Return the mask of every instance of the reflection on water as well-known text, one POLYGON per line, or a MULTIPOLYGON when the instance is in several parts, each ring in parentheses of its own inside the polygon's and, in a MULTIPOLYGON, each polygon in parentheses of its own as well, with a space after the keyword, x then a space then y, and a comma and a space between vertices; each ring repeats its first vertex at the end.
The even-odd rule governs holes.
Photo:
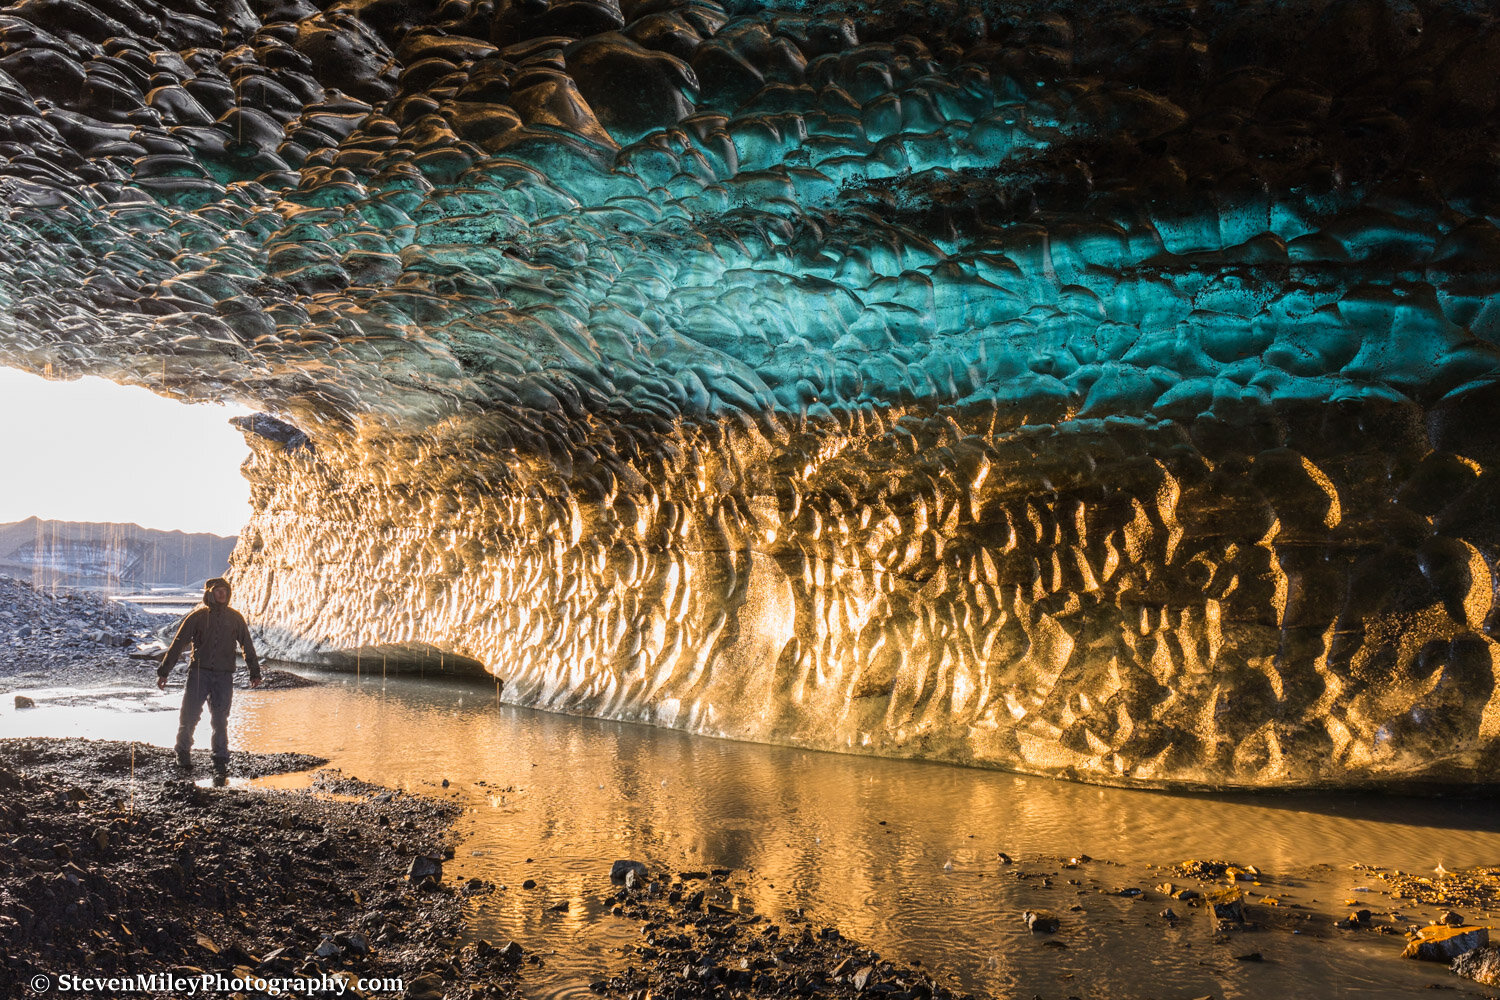
MULTIPOLYGON (((1401 940, 1360 933, 1317 942, 1278 932, 1236 935, 1217 945, 1205 913, 1177 906, 1187 920, 1167 928, 1154 905, 1094 891, 1160 882, 1146 867, 1193 858, 1231 859, 1279 876, 1330 911, 1371 876, 1347 868, 1354 861, 1412 870, 1494 863, 1500 856, 1500 810, 1488 803, 1335 796, 1215 798, 1105 789, 993 772, 710 740, 670 731, 500 707, 483 687, 326 674, 327 686, 288 691, 237 693, 231 740, 238 749, 316 753, 359 778, 416 791, 458 795, 469 808, 451 878, 485 877, 507 887, 480 902, 473 934, 558 952, 530 977, 530 996, 584 995, 589 977, 622 962, 618 948, 639 938, 635 925, 608 916, 607 871, 614 858, 631 857, 671 868, 729 867, 748 870, 743 904, 775 915, 798 908, 893 957, 951 971, 969 988, 996 993, 1125 997, 1298 995, 1382 997, 1426 995, 1430 982, 1457 983, 1444 970, 1397 960, 1401 940), (1017 880, 995 857, 1001 850, 1025 863, 1083 853, 1105 860, 1089 866, 1082 887, 1017 880), (1065 913, 1076 902, 1089 916, 1068 920, 1063 949, 1042 948, 1019 923, 1021 910, 1040 905, 1065 913), (1236 962, 1235 955, 1261 950, 1269 963, 1236 962), (566 899, 567 913, 548 911, 566 899)), ((47 691, 29 713, 0 708, 0 733, 86 735, 171 743, 178 692, 141 697, 105 696, 109 711, 49 703, 47 691)))
MULTIPOLYGON (((180 686, 164 693, 156 689, 153 672, 149 683, 133 686, 16 688, 14 693, 29 696, 37 702, 37 708, 14 709, 12 692, 6 692, 0 700, 0 737, 80 737, 115 740, 133 740, 161 746, 171 746, 176 735, 178 709, 182 694, 180 686)), ((202 742, 206 747, 208 730, 205 722, 202 742)))

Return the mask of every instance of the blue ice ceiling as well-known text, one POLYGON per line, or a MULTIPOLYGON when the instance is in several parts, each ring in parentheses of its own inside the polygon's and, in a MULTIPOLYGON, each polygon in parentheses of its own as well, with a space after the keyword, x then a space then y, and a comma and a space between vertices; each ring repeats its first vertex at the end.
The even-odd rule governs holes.
POLYGON ((1379 3, 1125 6, 633 4, 347 4, 265 3, 228 9, 25 0, 0 20, 7 253, 0 275, 11 359, 151 377, 136 352, 180 358, 186 372, 213 358, 237 390, 281 406, 442 412, 455 403, 642 410, 693 420, 733 413, 802 421, 865 405, 1001 405, 1025 421, 1123 413, 1183 417, 1244 404, 1368 395, 1429 401, 1495 372, 1494 227, 1486 117, 1495 104, 1487 18, 1456 5, 1430 9, 1379 3))

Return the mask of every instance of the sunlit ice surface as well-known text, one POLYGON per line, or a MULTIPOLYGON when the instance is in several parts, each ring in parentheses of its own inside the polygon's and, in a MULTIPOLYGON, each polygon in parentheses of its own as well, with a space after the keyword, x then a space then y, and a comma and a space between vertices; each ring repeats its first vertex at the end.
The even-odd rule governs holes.
POLYGON ((188 406, 140 388, 91 377, 62 382, 0 366, 0 425, 10 430, 0 438, 0 464, 5 484, 0 493, 0 524, 34 516, 53 520, 133 523, 159 529, 236 535, 248 515, 248 484, 238 470, 248 453, 242 434, 228 423, 229 418, 250 412, 240 404, 188 406))
MULTIPOLYGON (((739 743, 614 722, 566 717, 501 705, 484 686, 375 674, 356 677, 308 672, 325 686, 281 692, 237 692, 230 730, 234 749, 320 754, 349 776, 425 794, 456 795, 466 810, 445 879, 456 884, 475 875, 506 887, 477 900, 468 934, 497 941, 512 936, 545 961, 528 972, 528 997, 586 996, 589 980, 626 962, 619 948, 640 938, 634 925, 609 916, 609 866, 615 858, 634 857, 663 870, 737 869, 738 906, 779 919, 796 908, 893 958, 914 959, 990 995, 1078 992, 1114 997, 1303 995, 1388 998, 1424 995, 1434 971, 1399 959, 1393 939, 1364 935, 1315 940, 1267 931, 1215 946, 1204 912, 1177 907, 1188 919, 1168 928, 1151 905, 1063 885, 1066 876, 1101 877, 1106 887, 1151 887, 1172 875, 1148 869, 1194 858, 1228 860, 1261 868, 1269 884, 1336 911, 1340 900, 1380 883, 1356 862, 1418 872, 1488 863, 1500 854, 1500 811, 1481 801, 1414 800, 1335 795, 1212 797, 1100 788, 1004 773, 739 743), (1041 948, 1020 923, 1020 911, 1040 904, 1063 909, 1076 898, 1090 915, 1073 919, 1066 951, 1041 948), (1001 850, 1025 864, 1086 853, 1098 861, 1061 874, 1048 894, 1007 878, 1001 850), (1266 952, 1267 963, 1235 963, 1234 954, 1266 952), (571 903, 566 915, 544 911, 561 900, 571 903)), ((178 688, 161 697, 104 691, 91 709, 69 699, 86 692, 36 691, 40 707, 23 713, 0 705, 0 732, 19 735, 90 735, 171 744, 178 688)), ((307 783, 295 774, 263 782, 281 788, 307 783)), ((1432 917, 1415 904, 1404 911, 1422 921, 1432 917)))

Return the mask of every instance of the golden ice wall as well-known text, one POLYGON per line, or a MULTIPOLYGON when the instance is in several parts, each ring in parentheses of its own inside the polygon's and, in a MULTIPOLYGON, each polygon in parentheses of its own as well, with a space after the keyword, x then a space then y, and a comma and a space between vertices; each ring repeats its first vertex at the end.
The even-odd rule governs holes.
POLYGON ((578 443, 571 477, 524 459, 520 441, 485 419, 453 419, 413 439, 378 431, 294 450, 251 433, 255 512, 234 562, 239 594, 276 653, 295 659, 342 658, 419 644, 474 658, 503 680, 506 701, 725 736, 1135 783, 1267 786, 1484 781, 1492 763, 1500 711, 1494 699, 1492 493, 1479 437, 1500 401, 1492 390, 1450 402, 1424 422, 1415 408, 1382 402, 1271 412, 1236 426, 1111 419, 1008 428, 997 412, 854 414, 778 443, 741 426, 668 435, 616 423, 578 443), (1467 437, 1479 459, 1451 450, 1467 437))

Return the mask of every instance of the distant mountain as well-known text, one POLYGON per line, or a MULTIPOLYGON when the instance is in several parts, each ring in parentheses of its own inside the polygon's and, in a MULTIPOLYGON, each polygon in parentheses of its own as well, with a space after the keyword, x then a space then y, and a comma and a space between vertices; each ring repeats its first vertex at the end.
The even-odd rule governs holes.
POLYGON ((34 584, 52 586, 100 587, 112 590, 197 583, 227 572, 229 557, 237 541, 236 537, 143 528, 135 524, 55 521, 32 517, 22 521, 0 524, 0 573, 31 580, 34 584))

